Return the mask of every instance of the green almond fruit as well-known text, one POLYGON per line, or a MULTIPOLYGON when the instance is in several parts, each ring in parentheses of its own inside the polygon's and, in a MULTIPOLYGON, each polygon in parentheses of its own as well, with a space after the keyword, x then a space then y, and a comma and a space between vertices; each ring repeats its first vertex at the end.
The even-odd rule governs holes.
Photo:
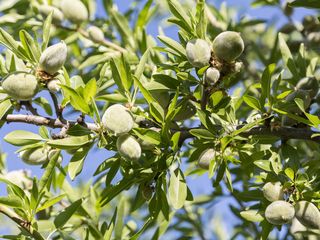
POLYGON ((90 39, 91 40, 96 43, 100 43, 104 41, 104 35, 103 31, 99 28, 95 26, 91 26, 87 29, 88 35, 90 39))
POLYGON ((204 76, 205 77, 205 81, 210 85, 214 85, 219 79, 220 78, 220 74, 219 70, 213 67, 211 67, 207 69, 204 76))
POLYGON ((61 88, 60 86, 61 82, 57 79, 52 79, 54 80, 50 80, 47 84, 47 87, 50 92, 54 93, 59 92, 61 88))
POLYGON ((119 136, 116 143, 117 149, 120 155, 123 157, 128 160, 135 161, 139 160, 141 156, 141 149, 140 145, 136 139, 132 136, 128 134, 124 134, 120 136, 119 136))
POLYGON ((38 8, 39 13, 44 17, 46 17, 52 12, 53 12, 52 19, 53 22, 58 24, 62 22, 64 18, 64 16, 62 12, 57 8, 53 6, 47 5, 40 5, 38 8))
POLYGON ((35 148, 25 150, 20 152, 20 156, 22 160, 26 163, 30 165, 41 165, 48 161, 49 153, 48 149, 40 147, 40 148, 33 149, 35 148))
POLYGON ((266 199, 271 202, 273 202, 278 200, 282 200, 284 195, 281 182, 269 182, 264 185, 262 191, 263 189, 263 194, 266 199))
POLYGON ((214 39, 213 44, 213 50, 214 54, 218 59, 223 60, 227 62, 231 62, 238 58, 242 53, 244 50, 244 44, 243 40, 240 35, 240 33, 231 31, 226 31, 221 33, 214 39))
POLYGON ((60 7, 65 17, 72 22, 75 23, 79 24, 85 21, 87 21, 89 16, 88 11, 85 5, 79 0, 62 0, 61 3, 60 7))
POLYGON ((309 92, 310 98, 314 98, 317 94, 319 90, 319 84, 318 80, 314 77, 307 77, 300 79, 296 86, 296 88, 301 90, 305 90, 309 92))
POLYGON ((39 64, 40 69, 45 72, 52 75, 59 71, 61 69, 65 62, 67 57, 67 47, 66 45, 63 41, 61 42, 53 45, 44 50, 44 51, 41 55, 40 59, 39 64))
POLYGON ((210 44, 206 41, 201 39, 192 39, 187 43, 186 48, 187 59, 194 67, 201 68, 207 65, 209 65, 209 63, 211 56, 211 48, 210 44))
POLYGON ((29 175, 28 171, 24 170, 16 170, 1 174, 0 173, 0 177, 4 178, 9 181, 23 189, 31 189, 33 183, 29 176, 29 175))
POLYGON ((313 203, 306 201, 300 201, 296 203, 295 208, 295 215, 298 220, 305 226, 308 228, 320 229, 320 214, 319 210, 313 203))
POLYGON ((216 151, 214 149, 210 148, 211 149, 208 149, 202 152, 203 153, 199 156, 198 163, 199 167, 203 168, 204 169, 208 170, 210 165, 210 162, 214 160, 216 155, 216 151))
POLYGON ((127 108, 120 104, 115 104, 111 106, 104 112, 102 119, 102 123, 105 128, 110 131, 117 135, 125 133, 128 133, 133 128, 134 124, 134 119, 130 112, 129 112, 127 108))
POLYGON ((15 73, 8 76, 8 77, 3 80, 2 85, 3 90, 11 97, 17 100, 20 100, 25 101, 30 100, 38 93, 39 87, 38 81, 34 75, 27 73, 15 73))
POLYGON ((295 210, 293 206, 289 203, 282 200, 272 202, 270 205, 267 206, 265 213, 265 217, 268 222, 275 225, 282 225, 291 222, 294 217, 295 213, 295 210))

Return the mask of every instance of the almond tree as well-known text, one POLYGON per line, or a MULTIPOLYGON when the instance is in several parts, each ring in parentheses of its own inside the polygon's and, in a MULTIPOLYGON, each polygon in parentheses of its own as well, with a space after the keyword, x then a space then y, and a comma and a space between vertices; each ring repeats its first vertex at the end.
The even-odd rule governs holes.
POLYGON ((41 177, 37 178, 28 170, 8 171, 4 152, 0 159, 0 182, 6 186, 6 194, 0 198, 1 225, 7 228, 1 239, 203 239, 318 239, 320 235, 320 146, 320 95, 319 91, 320 73, 319 59, 320 23, 316 15, 320 8, 319 0, 256 0, 251 2, 252 7, 271 7, 278 10, 279 18, 285 19, 280 27, 261 18, 235 17, 239 12, 225 3, 218 8, 205 0, 190 1, 166 0, 128 1, 129 10, 123 13, 118 10, 117 1, 73 0, 6 0, 0 2, 0 42, 1 46, 0 65, 1 86, 0 103, 1 129, 11 129, 3 140, 15 146, 22 162, 41 168, 41 177), (228 219, 219 220, 215 215, 208 214, 214 204, 227 198, 233 198, 233 204, 226 206, 234 215, 233 222, 228 219), (175 34, 169 38, 160 26, 158 36, 150 35, 148 29, 157 27, 161 21, 175 26, 175 34), (98 166, 93 176, 86 175, 85 182, 76 184, 79 174, 92 164, 98 166), (194 195, 188 186, 187 181, 198 181, 198 186, 208 190, 210 194, 194 195), (294 16, 295 9, 312 8, 314 15, 305 15, 300 23, 294 16), (37 126, 38 132, 22 130, 17 123, 37 126), (91 153, 100 148, 108 158, 94 159, 91 153), (197 177, 207 175, 212 185, 205 187, 197 177), (96 17, 97 7, 105 12, 104 17, 96 17), (223 231, 223 222, 229 231, 223 231))

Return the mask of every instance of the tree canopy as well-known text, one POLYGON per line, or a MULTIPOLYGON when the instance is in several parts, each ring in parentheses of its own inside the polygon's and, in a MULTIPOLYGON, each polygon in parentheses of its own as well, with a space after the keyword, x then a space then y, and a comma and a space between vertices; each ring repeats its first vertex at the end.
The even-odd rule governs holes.
POLYGON ((10 126, 10 132, 2 139, 16 148, 19 158, 32 169, 39 168, 42 174, 38 178, 28 169, 9 170, 4 148, 0 158, 0 182, 6 189, 0 199, 0 222, 9 228, 0 237, 4 239, 154 239, 318 239, 320 235, 320 90, 320 67, 319 63, 320 43, 320 2, 316 0, 251 0, 251 8, 277 9, 280 22, 241 14, 227 1, 218 6, 206 0, 132 0, 125 11, 120 11, 115 0, 6 0, 0 2, 0 78, 0 131, 10 126), (232 198, 232 203, 224 208, 234 214, 234 223, 209 213, 210 208, 225 198, 232 198), (76 180, 91 165, 98 165, 92 177, 86 175, 85 183, 76 180), (209 194, 194 194, 188 185, 190 178, 209 194), (310 8, 313 14, 296 19, 295 10, 310 8), (91 153, 99 148, 106 155, 97 160, 91 153), (204 174, 212 185, 205 185, 199 180, 204 174), (174 34, 167 35, 165 27, 169 25, 174 34), (26 130, 29 125, 37 126, 37 131, 26 130), (150 28, 158 30, 157 36, 150 33, 150 28))

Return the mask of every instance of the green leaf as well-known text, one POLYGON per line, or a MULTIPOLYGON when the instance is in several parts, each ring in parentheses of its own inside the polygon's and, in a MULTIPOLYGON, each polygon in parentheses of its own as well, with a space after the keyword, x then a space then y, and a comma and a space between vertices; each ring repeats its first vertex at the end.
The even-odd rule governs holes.
POLYGON ((241 211, 240 213, 241 217, 248 221, 253 222, 260 222, 264 220, 264 218, 261 213, 260 214, 258 210, 248 210, 244 211, 241 211))
POLYGON ((16 196, 10 196, 6 197, 0 197, 0 205, 3 205, 14 208, 22 208, 23 206, 23 204, 20 198, 16 196))
POLYGON ((0 119, 2 119, 7 113, 10 109, 11 109, 12 105, 11 101, 8 99, 5 100, 0 103, 0 119))
POLYGON ((148 227, 153 221, 153 218, 151 217, 149 217, 140 230, 133 235, 130 239, 131 240, 135 240, 139 239, 139 238, 141 235, 148 227))
POLYGON ((22 42, 22 45, 29 56, 33 63, 37 63, 40 58, 40 51, 38 47, 37 48, 37 43, 31 35, 24 30, 21 30, 19 33, 21 44, 22 42))
POLYGON ((58 196, 51 198, 46 201, 38 208, 37 208, 36 212, 38 212, 46 209, 54 205, 59 202, 65 197, 68 195, 65 193, 63 194, 62 194, 58 196))
POLYGON ((295 177, 295 175, 294 170, 290 168, 286 168, 284 171, 285 173, 291 181, 294 181, 295 177))
POLYGON ((56 151, 54 155, 53 155, 49 161, 48 165, 47 165, 44 173, 39 182, 38 189, 39 187, 39 193, 42 193, 46 187, 50 188, 49 183, 54 172, 54 170, 60 156, 60 150, 56 151))
POLYGON ((215 139, 216 137, 209 131, 205 129, 193 129, 189 131, 192 135, 197 137, 201 139, 201 138, 204 139, 215 139))
POLYGON ((43 40, 42 47, 42 51, 43 51, 47 48, 50 38, 50 33, 52 20, 53 12, 53 10, 47 17, 43 24, 43 37, 42 35, 43 40))
POLYGON ((187 186, 182 172, 180 169, 176 169, 173 173, 172 171, 169 182, 169 190, 168 188, 169 193, 168 197, 170 202, 175 209, 179 209, 182 208, 185 202, 187 195, 187 186))
POLYGON ((63 149, 76 149, 92 141, 92 139, 90 135, 85 135, 87 136, 73 136, 62 139, 51 140, 47 142, 48 145, 56 148, 63 149))
POLYGON ((56 216, 54 220, 54 224, 56 228, 62 228, 69 220, 72 216, 77 210, 81 205, 82 203, 82 199, 79 199, 71 204, 71 205, 66 208, 56 216))
POLYGON ((320 7, 320 2, 317 0, 295 0, 291 2, 288 4, 292 7, 299 7, 312 8, 319 9, 320 7))
POLYGON ((42 97, 39 97, 35 99, 34 98, 33 102, 43 108, 48 115, 52 116, 53 113, 52 108, 49 102, 46 98, 42 97))
POLYGON ((33 144, 41 141, 44 140, 40 135, 28 131, 22 130, 14 130, 16 131, 11 132, 4 137, 4 140, 9 143, 16 146, 21 146, 33 144))
POLYGON ((94 78, 92 79, 85 85, 84 92, 84 96, 83 96, 86 102, 91 102, 91 99, 94 98, 97 92, 97 84, 95 79, 94 78))
POLYGON ((68 165, 68 172, 71 179, 72 180, 74 180, 75 177, 81 173, 85 159, 92 145, 90 143, 90 146, 86 146, 77 150, 75 154, 72 157, 68 165))
POLYGON ((133 81, 132 76, 129 65, 124 57, 124 55, 123 55, 119 58, 112 58, 110 61, 110 66, 112 71, 112 75, 115 82, 120 90, 124 93, 130 94, 130 89, 132 85, 133 81))
POLYGON ((191 23, 191 19, 189 15, 185 12, 185 8, 176 0, 167 0, 169 7, 170 10, 173 15, 182 22, 182 25, 179 26, 183 26, 185 31, 189 33, 191 33, 193 32, 193 28, 191 23))
POLYGON ((262 91, 260 99, 260 105, 264 107, 265 101, 267 98, 270 104, 271 100, 270 97, 271 81, 272 75, 274 72, 276 68, 276 64, 271 64, 267 66, 262 75, 261 82, 261 91, 262 91))
POLYGON ((260 104, 259 100, 252 96, 246 95, 242 97, 244 98, 243 99, 246 104, 254 109, 255 109, 259 111, 263 110, 262 109, 261 105, 260 104))
MULTIPOLYGON (((137 66, 134 76, 138 79, 140 79, 143 74, 144 70, 145 70, 145 66, 149 57, 150 53, 150 49, 147 49, 142 56, 138 65, 137 66)), ((150 0, 147 2, 152 2, 152 0, 150 0)))
POLYGON ((71 104, 75 109, 87 114, 90 112, 90 108, 83 97, 77 93, 77 91, 72 88, 65 85, 61 85, 61 87, 70 98, 70 102, 71 104))
POLYGON ((205 6, 206 8, 205 0, 200 0, 197 2, 196 11, 196 19, 197 23, 196 24, 196 28, 197 36, 202 39, 204 39, 206 38, 207 24, 207 18, 208 18, 205 12, 205 6))
POLYGON ((186 51, 184 47, 176 41, 168 37, 164 36, 158 36, 158 39, 166 45, 171 49, 174 51, 175 55, 180 56, 178 57, 186 58, 186 51))

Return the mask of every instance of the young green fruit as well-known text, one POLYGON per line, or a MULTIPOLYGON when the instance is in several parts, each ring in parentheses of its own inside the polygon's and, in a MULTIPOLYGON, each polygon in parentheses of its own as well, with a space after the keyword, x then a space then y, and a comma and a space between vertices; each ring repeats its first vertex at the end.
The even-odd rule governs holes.
POLYGON ((295 214, 295 210, 293 206, 289 203, 282 200, 278 200, 273 202, 266 208, 265 215, 266 220, 270 223, 276 225, 280 225, 288 223, 293 219, 295 214))
POLYGON ((213 85, 218 81, 220 77, 220 73, 219 70, 213 67, 211 67, 207 69, 205 73, 205 80, 209 85, 213 85))
POLYGON ((134 125, 134 121, 133 117, 129 111, 123 106, 119 104, 116 104, 111 106, 107 109, 103 115, 102 119, 102 123, 105 128, 110 131, 117 135, 125 133, 128 133, 132 129, 134 125))
POLYGON ((200 39, 193 39, 188 42, 186 46, 186 52, 188 61, 195 67, 200 68, 204 67, 204 66, 208 65, 211 57, 211 47, 207 41, 200 39))
POLYGON ((63 13, 66 18, 72 22, 79 24, 82 22, 86 21, 88 18, 88 11, 85 5, 79 0, 62 0, 60 5, 63 13))
POLYGON ((299 80, 299 81, 296 86, 297 89, 304 90, 309 92, 310 98, 314 98, 317 94, 319 90, 319 84, 318 80, 314 77, 306 77, 299 80))
POLYGON ((203 168, 204 169, 209 169, 210 163, 212 161, 215 159, 216 151, 214 149, 210 148, 211 149, 208 149, 204 151, 203 151, 198 160, 198 163, 199 167, 203 168))
POLYGON ((61 88, 60 86, 61 82, 57 79, 54 79, 52 80, 47 83, 47 87, 50 92, 54 93, 59 92, 61 88))
MULTIPOLYGON (((181 121, 189 119, 196 114, 196 107, 189 101, 183 103, 182 108, 175 116, 173 120, 176 121, 181 121)), ((179 102, 178 103, 179 105, 179 102)))
POLYGON ((45 72, 52 75, 56 73, 57 71, 61 69, 65 62, 67 57, 67 47, 66 45, 63 41, 61 42, 53 45, 47 48, 41 55, 39 65, 40 69, 45 72))
POLYGON ((242 53, 244 49, 244 43, 240 35, 240 33, 231 31, 226 31, 221 33, 214 39, 213 44, 213 52, 216 57, 227 62, 231 62, 238 58, 242 53))
POLYGON ((320 213, 318 209, 313 203, 305 201, 299 201, 295 206, 295 215, 298 220, 305 226, 308 228, 311 228, 320 229, 320 213))
POLYGON ((119 136, 116 143, 117 149, 120 155, 126 159, 129 160, 134 161, 138 161, 141 156, 141 149, 140 145, 136 139, 132 136, 128 134, 124 134, 120 136, 119 136))
POLYGON ((64 18, 64 16, 62 12, 57 8, 49 5, 40 5, 38 8, 39 12, 43 17, 47 17, 51 12, 53 12, 52 19, 53 22, 58 24, 62 22, 64 18))
POLYGON ((35 149, 34 148, 26 150, 20 152, 20 156, 23 161, 27 164, 32 165, 41 165, 48 161, 49 156, 49 152, 48 149, 40 147, 35 149))
POLYGON ((283 193, 281 182, 269 182, 264 185, 262 191, 263 189, 263 194, 266 199, 271 202, 273 202, 278 200, 282 200, 283 199, 284 191, 283 193))
POLYGON ((92 42, 100 43, 104 41, 104 35, 103 31, 99 28, 95 26, 90 26, 87 30, 90 40, 94 41, 92 42))
POLYGON ((31 100, 37 93, 39 89, 38 81, 34 75, 27 73, 14 73, 5 78, 2 83, 2 87, 7 94, 11 97, 17 100, 21 100, 24 101, 31 100))

